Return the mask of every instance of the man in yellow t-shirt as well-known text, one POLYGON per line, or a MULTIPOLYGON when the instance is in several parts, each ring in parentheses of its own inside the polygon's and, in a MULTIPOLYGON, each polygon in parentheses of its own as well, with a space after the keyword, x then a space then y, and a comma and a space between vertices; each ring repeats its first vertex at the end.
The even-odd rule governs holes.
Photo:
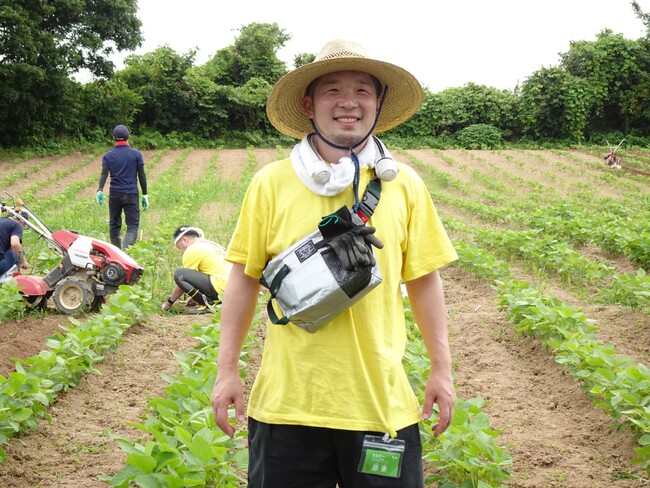
POLYGON ((174 274, 175 287, 171 294, 162 305, 162 311, 169 310, 178 299, 185 293, 189 296, 189 300, 199 306, 191 310, 189 314, 198 314, 210 312, 208 306, 220 302, 224 291, 231 266, 225 259, 225 249, 218 244, 204 239, 204 233, 200 228, 188 226, 180 226, 174 233, 174 244, 182 253, 182 267, 176 270, 174 274))
POLYGON ((436 403, 440 413, 432 429, 437 437, 451 424, 455 398, 452 380, 444 295, 438 269, 458 258, 439 219, 424 182, 412 168, 396 162, 381 141, 370 134, 394 128, 415 113, 423 100, 422 86, 410 73, 392 64, 372 59, 355 43, 339 40, 328 43, 313 61, 280 78, 269 95, 266 112, 276 130, 300 140, 288 158, 267 165, 254 175, 243 201, 240 215, 225 257, 233 264, 223 300, 216 380, 211 398, 216 424, 229 436, 235 435, 227 413, 232 404, 238 421, 244 420, 244 398, 242 381, 238 370, 240 354, 256 308, 262 272, 268 261, 317 228, 322 218, 347 205, 359 231, 332 248, 345 268, 379 265, 383 282, 338 316, 312 334, 295 325, 267 322, 263 358, 248 400, 249 488, 296 487, 300 486, 362 488, 380 487, 420 488, 424 486, 419 421, 430 418, 436 403), (407 341, 401 287, 404 281, 414 315, 431 362, 423 405, 419 404, 401 364, 407 341), (380 199, 364 228, 363 189, 376 177, 382 180, 380 199))

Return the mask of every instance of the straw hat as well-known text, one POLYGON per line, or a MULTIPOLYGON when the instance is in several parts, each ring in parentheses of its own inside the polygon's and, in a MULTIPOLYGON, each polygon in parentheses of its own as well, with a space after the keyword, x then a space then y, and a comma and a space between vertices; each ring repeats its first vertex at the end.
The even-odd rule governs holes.
POLYGON ((267 115, 272 125, 282 133, 300 139, 307 134, 314 131, 303 109, 302 100, 310 83, 323 75, 340 71, 356 71, 368 73, 376 77, 388 90, 380 116, 374 132, 379 133, 397 126, 409 119, 419 108, 424 97, 421 85, 414 76, 404 69, 392 64, 370 58, 361 46, 353 42, 342 40, 334 40, 324 46, 313 62, 302 66, 288 73, 275 84, 267 101, 267 115))

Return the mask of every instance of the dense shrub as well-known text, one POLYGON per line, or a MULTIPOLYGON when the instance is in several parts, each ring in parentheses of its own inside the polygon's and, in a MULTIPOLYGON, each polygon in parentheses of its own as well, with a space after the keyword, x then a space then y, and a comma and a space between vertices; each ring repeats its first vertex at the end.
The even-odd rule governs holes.
POLYGON ((465 149, 493 149, 501 147, 503 141, 501 131, 497 128, 488 124, 474 124, 460 130, 455 134, 456 140, 459 146, 465 149))

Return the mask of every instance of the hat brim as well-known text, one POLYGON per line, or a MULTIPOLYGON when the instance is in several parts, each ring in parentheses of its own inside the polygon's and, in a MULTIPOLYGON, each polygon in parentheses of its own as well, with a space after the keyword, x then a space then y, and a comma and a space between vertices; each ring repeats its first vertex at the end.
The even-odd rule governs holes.
POLYGON ((382 84, 388 88, 380 116, 374 132, 381 133, 399 125, 409 119, 420 107, 424 97, 421 85, 413 75, 404 69, 390 63, 366 58, 350 57, 346 58, 333 58, 304 65, 288 73, 277 82, 268 97, 266 111, 270 122, 277 130, 286 135, 300 139, 305 135, 311 133, 313 129, 303 109, 302 101, 309 83, 324 75, 340 71, 356 71, 368 73, 379 79, 382 84))

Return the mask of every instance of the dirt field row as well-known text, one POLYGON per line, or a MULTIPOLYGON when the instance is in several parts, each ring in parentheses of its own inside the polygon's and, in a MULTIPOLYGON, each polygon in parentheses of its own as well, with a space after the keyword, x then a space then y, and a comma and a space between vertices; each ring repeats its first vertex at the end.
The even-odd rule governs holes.
MULTIPOLYGON (((618 473, 630 470, 636 442, 630 432, 615 433, 605 412, 594 407, 567 371, 535 340, 517 334, 495 305, 495 293, 486 282, 480 281, 458 267, 454 265, 442 270, 448 306, 451 344, 458 397, 466 400, 480 395, 489 402, 485 409, 493 427, 502 431, 498 441, 513 457, 511 486, 524 488, 559 487, 575 488, 648 486, 640 480, 621 479, 618 473)), ((61 395, 51 409, 52 422, 43 422, 38 429, 8 443, 8 462, 0 466, 0 486, 7 488, 46 487, 106 487, 96 476, 114 473, 124 465, 126 455, 107 434, 113 432, 136 436, 124 422, 139 420, 150 397, 164 394, 165 382, 160 375, 178 372, 173 353, 191 348, 194 341, 183 331, 196 321, 207 322, 209 317, 154 315, 128 331, 125 342, 100 365, 101 375, 87 375, 78 387, 61 395)), ((630 176, 627 186, 602 184, 599 158, 582 152, 563 155, 548 151, 417 151, 403 151, 398 159, 406 161, 408 155, 469 185, 478 186, 489 177, 503 186, 502 195, 519 198, 529 182, 537 182, 552 199, 568 198, 578 189, 588 187, 602 196, 622 200, 632 191, 650 192, 650 179, 642 175, 630 176)), ((43 168, 13 181, 10 190, 14 195, 37 188, 39 196, 52 195, 75 181, 90 181, 79 197, 93 199, 102 155, 75 154, 61 158, 48 158, 17 163, 0 161, 0 179, 30 167, 43 168), (57 176, 72 166, 78 166, 61 181, 57 176)), ((650 357, 650 317, 620 307, 585 304, 561 284, 550 281, 545 285, 554 294, 583 308, 600 328, 599 339, 614 344, 618 351, 646 363, 650 357)), ((67 319, 53 313, 0 324, 0 373, 7 376, 13 369, 13 358, 29 357, 44 348, 44 340, 67 319)), ((193 150, 183 160, 181 173, 189 184, 205 172, 211 158, 215 158, 219 176, 237 181, 249 156, 246 150, 193 150)), ((167 151, 153 164, 148 175, 154 198, 156 181, 178 160, 183 151, 167 151)), ((236 214, 237 208, 219 208, 214 203, 199 210, 202 219, 218 220, 221 213, 236 214)), ((622 270, 635 268, 624 259, 585 249, 598 259, 608 260, 622 270)), ((254 150, 258 168, 278 157, 278 150, 254 150)), ((474 218, 450 206, 438 205, 440 215, 466 219, 474 218)), ((153 206, 147 225, 153 225, 160 216, 153 206)), ((146 152, 145 159, 155 159, 158 152, 146 152)), ((514 268, 515 272, 527 276, 524 270, 514 268)))

